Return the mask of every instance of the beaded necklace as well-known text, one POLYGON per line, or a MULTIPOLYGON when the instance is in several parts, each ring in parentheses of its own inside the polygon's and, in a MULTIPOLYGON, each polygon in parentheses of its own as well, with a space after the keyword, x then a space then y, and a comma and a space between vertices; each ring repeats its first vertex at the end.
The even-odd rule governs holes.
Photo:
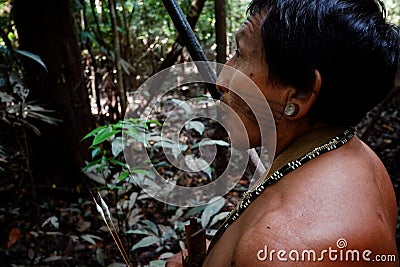
POLYGON ((269 186, 277 182, 283 177, 289 173, 295 170, 307 162, 325 153, 340 147, 348 142, 351 138, 355 136, 356 131, 353 127, 349 127, 331 140, 327 142, 320 146, 314 148, 314 149, 297 159, 288 163, 275 172, 270 176, 265 179, 258 185, 253 189, 246 192, 236 208, 232 210, 223 224, 219 229, 213 238, 209 246, 208 253, 210 252, 212 248, 231 224, 238 219, 238 218, 251 203, 269 186))

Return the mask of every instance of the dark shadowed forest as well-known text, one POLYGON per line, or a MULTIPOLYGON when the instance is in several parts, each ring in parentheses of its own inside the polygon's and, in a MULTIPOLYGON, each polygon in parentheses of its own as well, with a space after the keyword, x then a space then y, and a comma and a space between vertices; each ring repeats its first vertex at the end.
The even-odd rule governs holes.
MULTIPOLYGON (((164 203, 150 196, 143 190, 143 186, 157 186, 149 168, 150 164, 169 181, 182 186, 199 186, 208 184, 224 171, 224 160, 215 161, 212 166, 188 174, 171 165, 162 147, 168 147, 171 156, 179 162, 178 153, 185 153, 184 160, 189 166, 195 156, 202 154, 202 145, 214 145, 221 154, 228 145, 216 123, 206 118, 200 118, 179 129, 179 141, 163 141, 151 137, 149 142, 141 137, 161 132, 161 124, 168 116, 168 109, 161 105, 150 121, 132 117, 128 111, 136 90, 153 75, 176 64, 191 61, 191 57, 161 0, 29 0, 1 0, 0 6, 0 266, 131 266, 165 266, 168 258, 186 248, 185 227, 191 218, 195 218, 206 231, 207 238, 211 238, 228 214, 248 188, 254 166, 249 165, 238 183, 225 195, 210 204, 191 207, 181 207, 164 203), (127 137, 135 143, 142 145, 151 156, 151 160, 139 162, 135 167, 127 165, 125 151, 127 137)), ((179 4, 194 32, 209 61, 223 63, 235 52, 235 33, 245 18, 248 0, 178 0, 179 4)), ((358 124, 358 134, 380 157, 388 170, 400 205, 400 76, 391 93, 358 124)), ((195 106, 183 101, 196 98, 196 104, 206 105, 207 88, 200 83, 193 86, 180 86, 162 100, 183 108, 182 116, 195 112, 195 106)), ((395 0, 386 0, 388 18, 395 24, 400 23, 400 4, 395 0)), ((400 250, 400 222, 397 228, 397 243, 400 250)), ((137 105, 145 111, 147 104, 143 101, 137 105)), ((193 195, 193 202, 200 201, 202 196, 193 195)))

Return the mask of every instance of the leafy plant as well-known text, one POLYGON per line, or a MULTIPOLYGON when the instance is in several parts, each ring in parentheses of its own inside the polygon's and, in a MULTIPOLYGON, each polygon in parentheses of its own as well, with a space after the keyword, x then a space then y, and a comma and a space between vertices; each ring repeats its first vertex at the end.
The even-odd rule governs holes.
MULTIPOLYGON (((40 129, 36 126, 37 122, 44 122, 55 126, 60 120, 50 116, 53 111, 43 108, 34 101, 26 102, 30 91, 25 82, 25 74, 23 66, 21 62, 22 57, 35 61, 41 68, 47 69, 42 60, 36 55, 27 51, 16 49, 12 46, 13 40, 7 39, 13 36, 11 31, 9 34, 0 38, 0 125, 3 130, 0 134, 1 140, 4 141, 2 152, 0 156, 0 161, 5 165, 13 166, 13 170, 6 176, 19 176, 10 174, 16 171, 21 174, 29 170, 28 147, 26 130, 32 130, 35 134, 40 135, 40 129), (5 161, 6 154, 9 160, 5 161), (15 166, 19 166, 17 171, 15 166), (2 43, 6 44, 7 46, 1 44, 2 43)), ((0 171, 5 172, 7 168, 3 167, 0 171)))
MULTIPOLYGON (((185 225, 191 217, 198 217, 204 227, 210 228, 217 227, 218 223, 227 216, 227 212, 222 210, 226 203, 224 198, 213 199, 210 204, 188 209, 163 204, 149 197, 142 189, 143 183, 155 186, 153 173, 149 171, 149 167, 152 163, 161 172, 172 168, 161 156, 161 147, 186 154, 184 158, 193 157, 190 153, 208 145, 228 145, 224 141, 209 139, 200 142, 195 139, 187 143, 180 141, 176 143, 169 139, 159 137, 161 124, 156 120, 127 119, 116 123, 98 127, 86 135, 83 139, 91 138, 92 161, 83 168, 84 173, 96 183, 95 190, 99 191, 102 195, 115 203, 116 210, 114 215, 118 221, 119 228, 127 247, 130 243, 130 254, 136 255, 144 250, 151 250, 153 255, 157 255, 157 261, 149 264, 161 264, 176 251, 179 247, 184 248, 185 232, 184 234, 185 225), (149 155, 156 155, 157 159, 151 162, 143 162, 143 166, 128 166, 124 161, 123 152, 126 147, 130 145, 133 139, 147 147, 149 155), (167 221, 158 221, 146 209, 153 205, 155 210, 162 212, 167 217, 167 221)), ((186 134, 202 133, 208 126, 202 121, 192 121, 185 126, 186 134)), ((198 175, 202 176, 202 169, 198 166, 198 175)), ((207 231, 212 235, 214 231, 207 231)))

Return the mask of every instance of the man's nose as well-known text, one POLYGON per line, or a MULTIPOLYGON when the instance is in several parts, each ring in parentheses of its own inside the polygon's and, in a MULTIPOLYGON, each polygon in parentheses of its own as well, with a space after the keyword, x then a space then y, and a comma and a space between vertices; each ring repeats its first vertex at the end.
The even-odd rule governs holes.
POLYGON ((218 77, 216 82, 216 86, 217 90, 221 91, 224 93, 228 92, 229 90, 229 85, 232 77, 235 70, 232 66, 232 64, 233 58, 232 58, 228 60, 223 67, 218 77))

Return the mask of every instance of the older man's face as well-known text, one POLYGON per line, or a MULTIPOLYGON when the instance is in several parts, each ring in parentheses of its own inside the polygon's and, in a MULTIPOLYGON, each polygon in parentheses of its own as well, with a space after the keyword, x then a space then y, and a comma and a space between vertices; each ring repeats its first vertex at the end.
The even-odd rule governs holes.
MULTIPOLYGON (((265 58, 261 35, 261 31, 262 15, 258 14, 248 18, 240 28, 236 35, 237 49, 236 53, 225 65, 230 67, 224 68, 218 78, 217 82, 218 88, 224 92, 221 101, 225 103, 233 109, 239 117, 246 129, 251 147, 259 146, 261 141, 259 123, 253 113, 259 114, 268 113, 269 111, 266 101, 267 98, 276 121, 282 114, 284 100, 281 100, 279 96, 279 88, 271 84, 268 79, 268 67, 265 58), (257 88, 249 85, 243 77, 243 74, 250 78, 262 93, 256 93, 257 88), (243 102, 243 96, 247 99, 243 102)), ((226 125, 230 131, 232 139, 238 143, 246 137, 246 133, 235 131, 235 120, 231 118, 225 118, 226 125)))

